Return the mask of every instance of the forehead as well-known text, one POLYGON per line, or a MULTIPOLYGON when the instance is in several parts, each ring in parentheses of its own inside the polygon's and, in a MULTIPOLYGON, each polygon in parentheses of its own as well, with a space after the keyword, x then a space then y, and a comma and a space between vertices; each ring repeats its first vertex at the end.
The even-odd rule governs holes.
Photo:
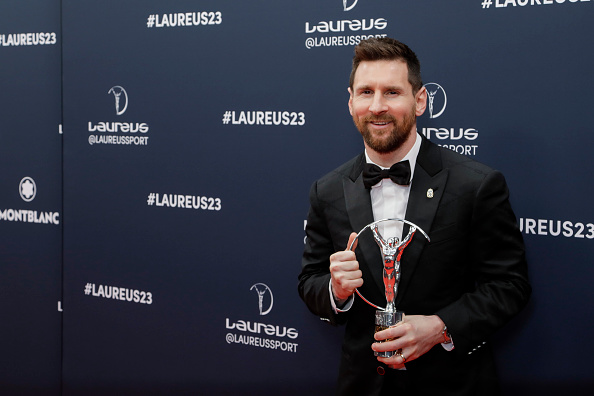
POLYGON ((402 60, 380 60, 376 61, 362 61, 359 65, 356 71, 353 82, 354 88, 362 86, 374 86, 378 85, 385 86, 396 86, 403 87, 408 86, 412 87, 408 80, 408 68, 406 62, 402 60))

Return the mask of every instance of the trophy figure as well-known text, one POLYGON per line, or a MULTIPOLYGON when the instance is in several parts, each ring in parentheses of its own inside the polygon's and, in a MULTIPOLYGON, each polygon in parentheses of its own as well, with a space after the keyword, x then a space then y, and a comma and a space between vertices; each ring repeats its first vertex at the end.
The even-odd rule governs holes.
MULTIPOLYGON (((414 224, 408 221, 400 219, 383 219, 370 224, 363 228, 359 233, 351 245, 350 250, 361 233, 370 227, 376 242, 380 248, 383 261, 383 280, 387 305, 386 308, 382 308, 370 302, 362 296, 358 290, 354 291, 366 302, 376 308, 375 321, 375 332, 381 331, 397 324, 403 320, 404 312, 397 311, 395 303, 400 279, 400 261, 405 248, 408 246, 417 230, 420 230, 423 235, 429 240, 428 236, 424 231, 414 224), (400 221, 409 224, 410 228, 408 233, 405 238, 401 241, 396 237, 390 237, 386 239, 380 234, 377 224, 385 221, 400 221)), ((384 352, 374 352, 375 356, 390 357, 394 355, 397 351, 388 351, 384 352)))
MULTIPOLYGON (((383 280, 387 304, 385 310, 376 310, 376 332, 383 330, 392 326, 401 321, 403 317, 403 313, 396 310, 395 301, 398 289, 400 278, 400 260, 404 250, 416 232, 416 227, 411 225, 408 235, 400 243, 397 237, 389 237, 386 242, 379 232, 377 224, 374 224, 371 228, 374 238, 380 248, 384 265, 383 268, 383 280)), ((384 352, 375 352, 376 356, 390 357, 394 355, 394 351, 388 351, 384 352)))

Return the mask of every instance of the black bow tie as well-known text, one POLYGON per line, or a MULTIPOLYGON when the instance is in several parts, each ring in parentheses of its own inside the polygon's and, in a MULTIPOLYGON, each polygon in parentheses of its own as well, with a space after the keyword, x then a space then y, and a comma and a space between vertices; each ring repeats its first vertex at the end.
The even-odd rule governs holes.
POLYGON ((366 163, 363 172, 363 182, 366 188, 369 189, 373 186, 381 181, 382 179, 389 178, 395 183, 401 185, 409 185, 411 174, 409 161, 405 160, 392 165, 390 169, 382 169, 374 164, 366 163))

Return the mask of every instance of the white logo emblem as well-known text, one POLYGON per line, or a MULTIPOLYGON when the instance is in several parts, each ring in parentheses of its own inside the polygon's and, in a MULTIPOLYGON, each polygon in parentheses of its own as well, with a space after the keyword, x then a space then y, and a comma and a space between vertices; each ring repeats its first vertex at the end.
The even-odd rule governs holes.
POLYGON ((273 295, 270 288, 266 285, 262 283, 257 283, 252 285, 250 289, 251 290, 255 289, 258 295, 258 303, 260 315, 267 315, 271 310, 273 306, 273 295), (264 311, 265 296, 269 294, 269 304, 268 308, 264 311))
POLYGON ((128 104, 128 97, 126 92, 124 88, 120 86, 113 86, 108 92, 108 94, 113 94, 115 98, 115 107, 117 115, 121 115, 126 111, 128 104), (123 95, 123 105, 122 102, 122 93, 123 95))
POLYGON ((356 5, 358 1, 359 0, 355 0, 350 6, 347 5, 349 1, 350 0, 343 0, 343 3, 344 11, 348 11, 354 8, 356 5))
POLYGON ((426 88, 429 108, 429 112, 430 118, 436 118, 443 114, 446 108, 447 102, 447 96, 445 91, 439 84, 435 83, 428 83, 423 86, 426 88))
POLYGON ((19 192, 22 199, 27 202, 31 202, 35 198, 37 190, 36 189, 36 185, 34 181, 31 177, 24 177, 21 181, 19 185, 19 192))

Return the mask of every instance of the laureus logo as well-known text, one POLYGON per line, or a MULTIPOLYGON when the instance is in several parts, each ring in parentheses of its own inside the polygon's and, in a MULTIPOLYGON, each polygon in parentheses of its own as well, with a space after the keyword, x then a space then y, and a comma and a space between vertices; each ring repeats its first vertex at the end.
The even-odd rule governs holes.
POLYGON ((31 202, 35 198, 37 190, 36 189, 36 185, 34 181, 31 177, 24 177, 21 181, 19 185, 19 192, 22 199, 26 202, 31 202))
POLYGON ((120 86, 112 86, 108 92, 108 94, 113 94, 115 99, 115 107, 117 115, 122 115, 126 111, 128 104, 128 97, 126 92, 124 88, 120 86))
POLYGON ((344 11, 349 11, 355 7, 358 2, 358 0, 354 0, 350 6, 349 4, 349 0, 343 0, 343 5, 344 11))
POLYGON ((430 118, 437 118, 442 115, 446 108, 447 104, 447 96, 445 91, 442 86, 436 83, 428 83, 423 86, 427 89, 427 94, 429 113, 430 118))
POLYGON ((251 286, 250 290, 255 290, 258 295, 258 304, 260 315, 267 315, 271 310, 273 306, 273 295, 270 288, 266 285, 262 283, 257 283, 251 286), (268 307, 267 309, 263 309, 266 304, 268 307))

